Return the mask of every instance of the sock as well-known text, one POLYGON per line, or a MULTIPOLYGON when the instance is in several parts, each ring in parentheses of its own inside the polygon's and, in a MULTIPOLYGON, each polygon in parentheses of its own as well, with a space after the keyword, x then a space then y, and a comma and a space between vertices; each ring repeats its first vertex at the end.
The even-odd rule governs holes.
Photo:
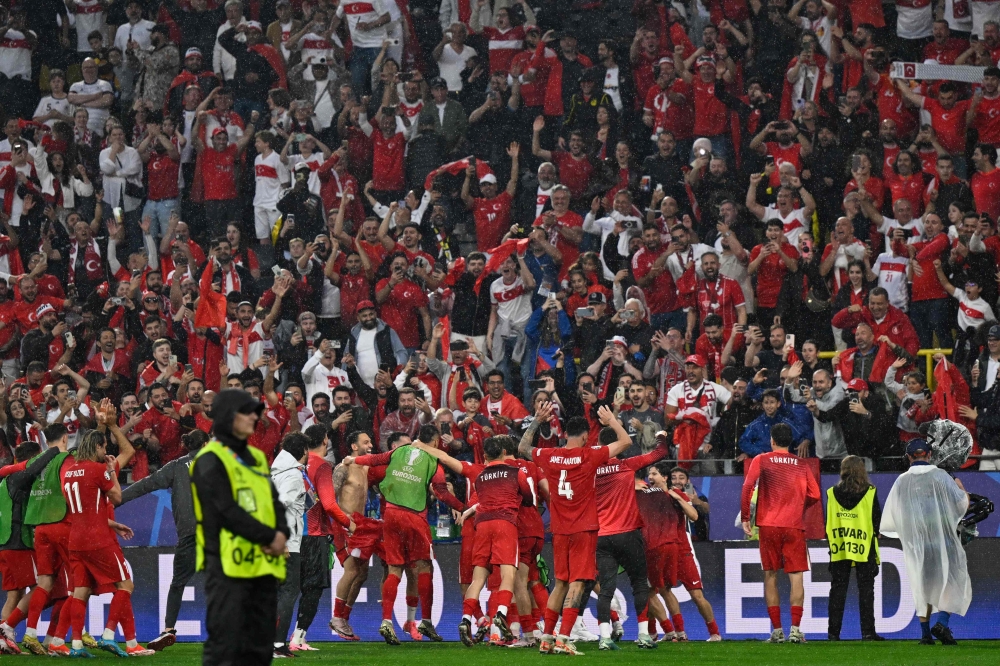
POLYGON ((481 604, 477 601, 473 614, 473 618, 477 621, 483 617, 483 613, 482 611, 481 604))
POLYGON ((620 617, 617 611, 613 610, 611 610, 610 614, 611 622, 618 622, 620 621, 620 617))
POLYGON ((537 629, 542 616, 543 608, 534 607, 536 608, 532 608, 531 615, 531 627, 533 631, 537 629))
POLYGON ((570 608, 568 607, 563 609, 561 626, 560 630, 562 636, 567 637, 569 636, 573 629, 580 612, 578 608, 570 608))
POLYGON ((780 606, 768 606, 768 613, 771 620, 773 630, 782 628, 781 621, 780 606))
POLYGON ((930 625, 929 620, 925 621, 920 621, 920 623, 922 638, 927 639, 932 637, 930 630, 930 625))
POLYGON ((115 628, 106 628, 102 631, 102 639, 107 640, 114 640, 115 636, 115 628))
POLYGON ((638 631, 639 635, 648 635, 649 633, 648 627, 649 623, 647 620, 640 620, 637 622, 638 626, 638 631))
POLYGON ((710 636, 711 635, 721 634, 720 633, 718 626, 714 619, 706 623, 710 636))
POLYGON ((345 602, 344 607, 344 613, 343 617, 345 620, 349 620, 351 613, 353 607, 345 602))
POLYGON ((126 647, 132 649, 130 648, 134 648, 138 646, 137 640, 134 638, 126 641, 126 647))
POLYGON ((82 640, 78 639, 73 639, 72 642, 72 649, 75 650, 79 650, 83 649, 83 645, 82 640))
POLYGON ((71 625, 74 650, 82 646, 82 635, 84 628, 86 616, 86 607, 83 601, 71 596, 69 603, 71 604, 70 609, 71 625), (76 646, 79 641, 80 645, 76 646))
POLYGON ((29 604, 29 610, 27 618, 27 627, 26 634, 32 637, 36 637, 37 624, 41 613, 48 604, 50 593, 39 586, 34 589, 29 604))
POLYGON ((648 605, 640 611, 637 615, 637 621, 648 621, 648 605))
POLYGON ((407 613, 407 621, 415 621, 417 608, 418 604, 420 601, 419 597, 407 595, 406 597, 407 613))
POLYGON ((543 632, 544 635, 551 636, 554 631, 556 623, 559 618, 558 612, 546 607, 543 614, 544 619, 543 632))
POLYGON ((600 622, 599 625, 599 631, 601 639, 611 639, 611 622, 600 622))
POLYGON ((488 599, 487 606, 486 617, 491 618, 495 616, 497 611, 498 601, 497 591, 492 591, 488 599))
POLYGON ((799 627, 800 625, 802 616, 804 611, 802 606, 797 606, 793 605, 791 608, 791 627, 799 627))
MULTIPOLYGON (((940 611, 937 616, 937 623, 947 628, 949 627, 950 617, 950 613, 942 611, 940 611)), ((10 624, 10 619, 7 620, 8 624, 10 624)), ((10 615, 13 616, 13 613, 10 615)))
POLYGON ((469 619, 471 624, 475 625, 477 612, 480 617, 482 616, 479 599, 474 598, 465 598, 463 602, 462 610, 463 614, 463 618, 469 619))
POLYGON ((52 608, 51 616, 47 636, 52 636, 60 641, 55 644, 60 645, 64 643, 64 637, 69 625, 69 612, 63 613, 67 599, 63 598, 55 602, 52 608), (61 628, 62 633, 58 633, 61 628))
POLYGON ((126 639, 135 638, 134 619, 130 593, 124 590, 116 590, 110 603, 104 638, 114 640, 115 630, 120 623, 123 634, 126 639))
POLYGON ((25 614, 16 606, 4 621, 10 628, 15 629, 25 618, 25 614))
POLYGON ((675 631, 670 619, 666 618, 660 620, 661 627, 662 627, 665 634, 671 634, 675 631))
POLYGON ((392 619, 393 608, 397 594, 398 586, 400 582, 400 577, 393 574, 388 574, 384 582, 382 588, 382 615, 383 621, 392 619))
POLYGON ((418 573, 418 591, 421 608, 421 615, 423 620, 431 621, 432 617, 433 593, 433 582, 432 573, 418 573))
POLYGON ((499 590, 494 595, 497 601, 496 611, 493 615, 495 616, 498 613, 502 613, 505 617, 507 616, 513 595, 512 591, 506 590, 499 590))
POLYGON ((547 607, 549 594, 547 588, 539 583, 537 583, 531 587, 531 592, 536 605, 540 614, 547 607))
POLYGON ((334 607, 334 617, 343 619, 345 611, 345 602, 339 598, 335 598, 334 607))
POLYGON ((682 614, 678 612, 678 614, 672 616, 672 621, 676 632, 684 632, 684 622, 682 614))

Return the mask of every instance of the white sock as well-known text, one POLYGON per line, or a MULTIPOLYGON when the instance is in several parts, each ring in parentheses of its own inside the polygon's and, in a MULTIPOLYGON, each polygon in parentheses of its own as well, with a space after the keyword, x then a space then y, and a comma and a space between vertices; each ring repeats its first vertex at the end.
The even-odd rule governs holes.
POLYGON ((417 610, 417 607, 413 606, 407 606, 407 622, 414 622, 417 610))
POLYGON ((305 635, 305 631, 300 629, 296 627, 293 633, 293 638, 291 642, 295 644, 300 644, 304 641, 305 635))
POLYGON ((600 638, 610 639, 611 635, 611 626, 610 622, 602 622, 599 624, 600 638))
POLYGON ((540 629, 535 629, 532 633, 534 638, 541 640, 544 635, 543 631, 540 629))
POLYGON ((37 632, 36 628, 27 627, 25 631, 25 637, 37 638, 37 632))
POLYGON ((115 636, 115 631, 112 629, 104 628, 102 635, 102 639, 109 640, 114 640, 115 636))
POLYGON ((641 635, 648 635, 648 621, 638 621, 638 633, 641 635))
POLYGON ((468 622, 474 626, 476 625, 476 621, 474 617, 473 616, 468 614, 465 614, 462 616, 463 620, 467 620, 468 622))
POLYGON ((72 649, 77 650, 83 649, 83 644, 82 640, 73 639, 72 644, 72 649))
POLYGON ((283 643, 275 642, 273 645, 275 649, 282 647, 285 644, 283 643))
POLYGON ((64 645, 64 640, 60 637, 52 637, 46 636, 46 640, 48 640, 50 645, 54 647, 58 647, 64 645))
POLYGON ((497 613, 504 615, 506 617, 508 611, 508 607, 505 605, 498 605, 497 609, 497 613))
POLYGON ((510 624, 510 630, 515 637, 518 637, 521 631, 521 626, 519 622, 514 623, 510 624))
POLYGON ((131 639, 133 640, 127 640, 126 643, 127 648, 134 648, 138 646, 137 640, 135 639, 131 639))

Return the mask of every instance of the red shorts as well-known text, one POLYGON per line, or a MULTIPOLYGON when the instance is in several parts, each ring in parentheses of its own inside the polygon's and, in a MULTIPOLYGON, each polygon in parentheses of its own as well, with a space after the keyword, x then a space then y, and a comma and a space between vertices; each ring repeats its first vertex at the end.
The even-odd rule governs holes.
POLYGON ((33 550, 5 550, 0 552, 0 576, 2 576, 2 587, 4 591, 19 590, 36 585, 36 564, 33 550))
POLYGON ((557 580, 572 582, 582 580, 596 580, 597 573, 596 554, 598 535, 598 530, 580 532, 566 535, 562 534, 554 534, 552 540, 554 555, 554 566, 555 576, 557 580))
POLYGON ((69 537, 69 524, 64 522, 40 525, 35 528, 34 543, 37 571, 39 575, 56 575, 61 566, 68 571, 69 567, 68 541, 69 537))
POLYGON ((519 563, 527 565, 529 573, 528 578, 529 581, 534 581, 539 579, 539 575, 537 565, 537 557, 542 551, 544 544, 544 539, 535 537, 525 537, 523 536, 518 539, 519 563))
POLYGON ((676 585, 678 569, 678 543, 666 543, 646 551, 647 577, 652 590, 672 589, 676 585))
POLYGON ((357 512, 351 517, 356 527, 355 532, 347 537, 346 551, 349 556, 365 561, 369 561, 374 553, 381 559, 385 559, 382 544, 383 536, 383 525, 382 521, 364 516, 357 512))
POLYGON ((343 566, 349 556, 349 554, 346 548, 340 548, 335 551, 335 555, 339 563, 343 566))
POLYGON ((474 518, 471 517, 463 522, 461 536, 462 536, 460 552, 459 571, 459 583, 465 585, 471 584, 473 576, 473 554, 475 546, 475 541, 476 531, 474 518))
POLYGON ((678 551, 679 553, 677 569, 677 581, 685 586, 686 590, 702 589, 703 585, 700 573, 694 557, 691 551, 682 544, 681 544, 678 551))
POLYGON ((472 561, 474 567, 488 568, 492 565, 507 565, 515 567, 518 565, 518 542, 516 525, 506 520, 497 519, 479 523, 476 528, 475 544, 472 561))
POLYGON ((384 513, 384 542, 385 562, 392 566, 404 566, 420 560, 432 560, 433 554, 429 523, 423 515, 389 505, 384 513))
POLYGON ((781 527, 759 526, 759 545, 762 569, 766 571, 783 570, 787 573, 794 573, 809 570, 808 551, 803 529, 781 527))
POLYGON ((73 586, 91 588, 96 592, 105 586, 111 585, 126 580, 130 580, 130 574, 124 558, 119 548, 108 548, 95 550, 70 552, 73 586))

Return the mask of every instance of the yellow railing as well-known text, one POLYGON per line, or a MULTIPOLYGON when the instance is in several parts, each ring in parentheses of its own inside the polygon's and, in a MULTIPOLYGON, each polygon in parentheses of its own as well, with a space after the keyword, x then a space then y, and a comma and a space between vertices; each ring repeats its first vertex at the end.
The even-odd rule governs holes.
MULTIPOLYGON (((939 353, 947 356, 952 354, 952 349, 943 349, 933 348, 931 349, 919 349, 916 355, 924 357, 925 361, 925 373, 928 383, 928 388, 933 388, 934 384, 933 369, 933 356, 939 353)), ((823 351, 818 353, 818 357, 826 359, 831 359, 840 352, 823 351)))

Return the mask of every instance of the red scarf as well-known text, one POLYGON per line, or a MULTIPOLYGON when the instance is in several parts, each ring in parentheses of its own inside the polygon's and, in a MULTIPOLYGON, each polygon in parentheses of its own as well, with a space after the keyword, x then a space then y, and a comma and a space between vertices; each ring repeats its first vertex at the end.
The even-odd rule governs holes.
POLYGON ((982 448, 976 436, 976 421, 961 416, 959 410, 960 406, 971 406, 970 389, 956 366, 945 358, 934 367, 934 375, 937 386, 932 396, 933 403, 938 416, 963 425, 969 430, 973 437, 973 446, 972 455, 962 467, 967 468, 976 464, 977 456, 981 454, 982 448))
POLYGON ((195 328, 216 328, 222 330, 226 327, 227 307, 226 297, 212 289, 215 262, 210 260, 204 268, 200 282, 200 295, 196 308, 194 322, 195 328))
POLYGON ((254 330, 253 324, 249 329, 243 329, 240 323, 236 322, 232 328, 227 349, 227 353, 233 356, 237 355, 239 348, 239 342, 242 341, 242 357, 244 369, 249 368, 249 357, 250 337, 254 330))
POLYGON ((678 423, 675 428, 673 438, 675 444, 678 448, 678 464, 686 469, 690 469, 699 449, 707 436, 712 432, 706 415, 699 406, 691 406, 677 413, 674 417, 678 423))
POLYGON ((480 292, 482 283, 486 276, 499 270, 508 257, 516 251, 520 254, 526 252, 531 240, 526 238, 524 239, 510 239, 489 251, 490 257, 486 264, 482 274, 478 278, 474 286, 474 291, 478 297, 480 292))
MULTIPOLYGON (((91 239, 84 251, 84 267, 88 278, 92 281, 96 281, 101 279, 103 274, 102 268, 103 264, 96 239, 91 239)), ((75 283, 76 263, 78 257, 79 245, 77 241, 73 241, 70 248, 68 267, 68 282, 71 284, 75 283)))
POLYGON ((272 46, 268 44, 262 43, 247 47, 247 51, 252 51, 265 58, 274 70, 278 77, 278 82, 277 87, 284 89, 288 88, 286 72, 284 62, 280 53, 272 46))

